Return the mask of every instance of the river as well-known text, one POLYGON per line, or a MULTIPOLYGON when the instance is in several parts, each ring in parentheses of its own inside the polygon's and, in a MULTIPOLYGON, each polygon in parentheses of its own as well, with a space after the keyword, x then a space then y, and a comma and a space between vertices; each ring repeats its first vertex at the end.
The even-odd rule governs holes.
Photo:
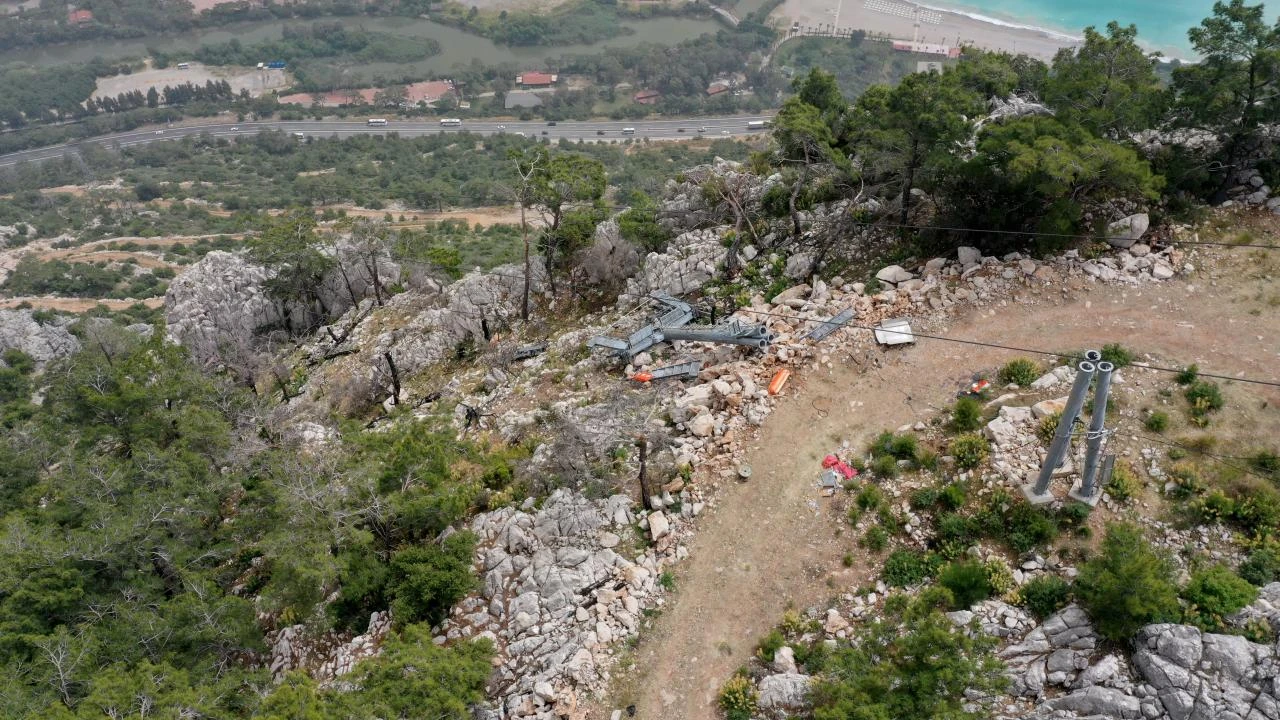
MULTIPOLYGON (((418 75, 445 74, 451 69, 477 60, 486 65, 506 63, 540 66, 545 58, 576 53, 597 53, 612 47, 629 47, 648 42, 670 45, 722 29, 718 21, 683 17, 663 17, 622 21, 623 26, 632 29, 632 33, 591 44, 521 47, 500 46, 487 39, 422 18, 350 16, 318 18, 314 20, 274 20, 242 23, 155 38, 132 40, 97 40, 0 53, 0 63, 19 62, 47 66, 88 61, 96 57, 111 60, 146 56, 148 46, 163 50, 185 49, 237 39, 247 44, 281 37, 284 26, 320 22, 337 22, 351 28, 360 27, 373 31, 434 39, 440 43, 441 53, 422 61, 410 63, 377 63, 361 67, 364 73, 414 73, 418 75)), ((743 5, 756 5, 764 0, 743 0, 743 5)))

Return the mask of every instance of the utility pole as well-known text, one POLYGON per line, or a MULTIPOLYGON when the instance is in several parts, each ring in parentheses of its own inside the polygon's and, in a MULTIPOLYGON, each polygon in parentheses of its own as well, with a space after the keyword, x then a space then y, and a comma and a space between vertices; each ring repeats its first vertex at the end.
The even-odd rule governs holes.
POLYGON ((1061 465, 1069 450, 1071 436, 1075 420, 1078 416, 1084 404, 1086 395, 1096 370, 1095 363, 1101 358, 1101 354, 1094 349, 1085 353, 1086 359, 1079 363, 1076 377, 1045 460, 1035 482, 1026 484, 1022 488, 1024 495, 1029 502, 1036 505, 1052 502, 1056 498, 1048 491, 1053 472, 1061 465))
POLYGON ((648 445, 647 438, 643 435, 638 435, 636 441, 639 451, 639 474, 638 478, 642 497, 642 505, 647 511, 652 509, 650 500, 651 496, 649 491, 646 473, 647 473, 647 449, 648 445))
POLYGON ((1097 381, 1095 389, 1093 410, 1090 423, 1086 437, 1087 447, 1085 460, 1080 480, 1069 493, 1069 497, 1094 507, 1102 496, 1096 480, 1098 473, 1101 448, 1105 434, 1105 417, 1109 391, 1114 365, 1106 361, 1097 363, 1097 381))

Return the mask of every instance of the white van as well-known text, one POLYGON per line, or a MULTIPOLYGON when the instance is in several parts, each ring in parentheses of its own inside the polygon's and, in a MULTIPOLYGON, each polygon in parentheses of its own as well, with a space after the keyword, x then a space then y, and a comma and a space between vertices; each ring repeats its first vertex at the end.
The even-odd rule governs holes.
POLYGON ((621 133, 625 135, 634 135, 636 131, 634 127, 626 127, 622 129, 621 133))

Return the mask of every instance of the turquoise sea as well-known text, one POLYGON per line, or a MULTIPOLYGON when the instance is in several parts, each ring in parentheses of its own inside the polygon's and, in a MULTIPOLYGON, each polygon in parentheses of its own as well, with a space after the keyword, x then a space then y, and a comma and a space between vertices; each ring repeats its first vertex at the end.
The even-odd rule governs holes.
MULTIPOLYGON (((921 4, 956 11, 1005 23, 1042 28, 1078 37, 1085 26, 1094 25, 1101 30, 1111 20, 1137 25, 1140 40, 1145 45, 1173 57, 1190 58, 1194 56, 1186 31, 1212 13, 1213 0, 920 0, 921 4)), ((1275 14, 1267 11, 1269 22, 1275 22, 1275 14)))

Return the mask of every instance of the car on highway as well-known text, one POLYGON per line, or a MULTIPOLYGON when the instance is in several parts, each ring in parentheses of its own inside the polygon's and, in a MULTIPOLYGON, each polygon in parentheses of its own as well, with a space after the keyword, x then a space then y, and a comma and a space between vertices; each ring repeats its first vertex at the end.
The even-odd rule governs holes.
POLYGON ((726 129, 724 130, 722 130, 721 133, 723 135, 729 135, 730 133, 730 131, 726 129))
POLYGON ((520 137, 526 137, 526 134, 523 132, 519 132, 519 131, 514 134, 520 137))
POLYGON ((296 139, 305 139, 305 134, 302 132, 294 132, 293 134, 296 139))
POLYGON ((234 132, 235 132, 240 130, 239 126, 233 126, 229 129, 234 132))
POLYGON ((557 121, 549 121, 545 124, 547 124, 547 126, 557 126, 557 121))
POLYGON ((499 131, 503 131, 507 128, 505 124, 500 124, 496 127, 499 131))
POLYGON ((606 134, 606 130, 600 129, 596 131, 596 134, 602 136, 606 134))
POLYGON ((158 130, 153 134, 158 135, 163 135, 164 133, 164 131, 162 130, 158 130))
POLYGON ((699 127, 697 132, 699 133, 703 133, 707 132, 707 128, 706 126, 703 126, 699 127))
POLYGON ((677 132, 682 133, 686 132, 686 128, 682 127, 681 127, 677 129, 677 132))

